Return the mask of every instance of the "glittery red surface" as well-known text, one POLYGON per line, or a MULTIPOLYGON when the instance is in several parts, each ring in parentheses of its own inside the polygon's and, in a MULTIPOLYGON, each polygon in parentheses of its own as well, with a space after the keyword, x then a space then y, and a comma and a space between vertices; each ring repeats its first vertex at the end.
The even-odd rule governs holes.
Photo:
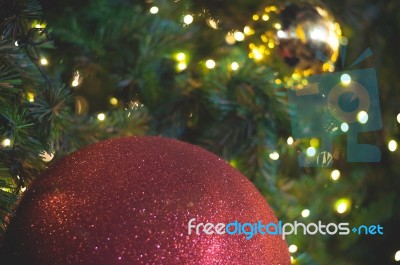
POLYGON ((195 146, 169 139, 152 137, 132 137, 106 141, 83 149, 59 161, 38 178, 26 193, 6 235, 6 245, 3 249, 11 264, 48 265, 81 264, 89 265, 140 264, 203 264, 286 265, 291 263, 286 244, 279 236, 257 235, 247 241, 244 235, 188 235, 188 221, 195 217, 197 222, 228 223, 237 220, 241 222, 254 222, 261 220, 265 223, 277 221, 272 211, 257 190, 246 178, 217 156, 195 146))

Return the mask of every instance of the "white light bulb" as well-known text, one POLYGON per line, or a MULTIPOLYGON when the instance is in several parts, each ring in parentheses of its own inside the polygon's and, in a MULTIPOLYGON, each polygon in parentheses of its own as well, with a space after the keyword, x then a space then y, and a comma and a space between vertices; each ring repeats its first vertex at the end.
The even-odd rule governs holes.
POLYGON ((206 66, 208 69, 212 69, 215 68, 216 64, 216 62, 214 60, 210 59, 206 61, 206 66))
POLYGON ((334 170, 331 172, 331 176, 332 180, 337 181, 340 177, 341 174, 339 170, 334 170))
POLYGON ((301 214, 303 218, 307 218, 310 214, 310 210, 306 209, 304 209, 301 213, 301 214))
POLYGON ((275 161, 279 159, 280 156, 278 152, 275 151, 273 152, 269 155, 270 159, 275 161))
POLYGON ((231 65, 231 69, 234 71, 237 71, 239 68, 240 67, 238 63, 237 62, 233 62, 231 65))
POLYGON ((150 8, 150 13, 153 14, 157 14, 159 12, 159 8, 156 6, 154 6, 150 8))
POLYGON ((396 151, 398 147, 398 143, 394 140, 392 140, 388 143, 388 147, 389 151, 394 152, 396 151))
POLYGON ((288 249, 290 253, 294 253, 297 252, 298 248, 296 245, 292 244, 293 245, 290 245, 288 249))
POLYGON ((185 16, 184 17, 183 22, 188 25, 192 23, 193 23, 194 18, 193 17, 192 15, 187 15, 185 16))
POLYGON ((104 121, 106 117, 104 113, 100 113, 97 115, 97 119, 100 121, 104 121))

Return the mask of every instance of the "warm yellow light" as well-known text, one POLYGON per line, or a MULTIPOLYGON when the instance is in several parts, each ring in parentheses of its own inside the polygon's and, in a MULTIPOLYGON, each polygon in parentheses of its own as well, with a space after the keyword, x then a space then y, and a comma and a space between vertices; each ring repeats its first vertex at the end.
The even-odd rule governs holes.
POLYGON ((225 40, 227 43, 227 44, 231 45, 235 44, 236 41, 234 35, 232 33, 228 33, 225 38, 225 40))
POLYGON ((254 57, 256 60, 260 60, 263 59, 263 55, 260 51, 259 49, 255 48, 253 50, 252 48, 252 53, 254 57))
POLYGON ((116 106, 118 103, 118 99, 114 97, 111 97, 109 101, 110 104, 114 106, 116 106))
POLYGON ((294 142, 294 141, 293 137, 288 137, 287 142, 288 145, 292 145, 294 142))
POLYGON ((41 65, 45 66, 48 65, 48 60, 45 58, 41 58, 40 61, 41 65))
POLYGON ((185 53, 181 52, 182 53, 179 53, 176 55, 176 59, 179 61, 183 61, 187 58, 186 57, 185 53))
POLYGON ((320 142, 318 138, 312 138, 310 141, 310 146, 316 148, 318 148, 320 144, 320 142))
POLYGON ((275 161, 279 159, 280 156, 278 152, 275 151, 273 152, 269 155, 270 159, 275 161))
POLYGON ((178 70, 182 71, 186 69, 187 68, 187 64, 184 62, 179 62, 177 66, 178 70))
POLYGON ((343 214, 349 211, 351 206, 351 201, 349 199, 345 198, 340 198, 342 199, 337 200, 335 204, 335 209, 339 214, 343 214))
POLYGON ((275 84, 279 85, 282 84, 282 80, 280 79, 276 79, 275 82, 275 84))
POLYGON ((291 262, 291 264, 294 264, 292 265, 296 264, 297 261, 296 260, 293 256, 290 256, 291 262))
POLYGON ((28 92, 27 94, 27 98, 29 102, 34 102, 35 98, 35 94, 31 92, 28 92))
POLYGON ((7 138, 2 141, 2 146, 5 147, 10 147, 11 145, 11 140, 7 138))
POLYGON ((309 217, 310 214, 310 210, 306 209, 304 209, 301 213, 302 217, 305 218, 309 217))
POLYGON ((357 115, 357 120, 362 124, 364 124, 368 122, 369 117, 367 113, 368 112, 362 111, 360 111, 357 115))
POLYGON ((268 37, 264 34, 261 35, 261 40, 265 43, 269 42, 268 41, 268 37))
POLYGON ((400 123, 400 112, 397 116, 397 122, 400 123))
POLYGON ((255 33, 254 29, 250 28, 252 27, 246 26, 244 27, 244 31, 243 31, 245 35, 253 35, 255 33))
POLYGON ((71 84, 72 87, 77 87, 79 84, 79 80, 74 79, 71 84))
POLYGON ((275 45, 273 42, 269 42, 268 45, 269 48, 272 49, 276 46, 275 45))
POLYGON ((280 30, 282 27, 280 23, 275 23, 274 26, 277 30, 280 30))
POLYGON ((245 35, 241 32, 240 31, 236 31, 234 34, 234 37, 236 41, 240 41, 239 42, 244 40, 245 39, 245 35))
POLYGON ((40 155, 43 161, 45 162, 49 162, 54 158, 55 154, 52 152, 49 153, 45 151, 40 155))
POLYGON ((294 253, 297 252, 298 248, 296 245, 292 244, 293 245, 290 245, 288 249, 290 253, 294 253))
POLYGON ((341 174, 339 170, 336 169, 332 171, 331 174, 331 179, 335 181, 336 181, 340 178, 341 174))
POLYGON ((342 74, 340 80, 341 78, 341 82, 343 85, 347 85, 346 86, 350 84, 352 80, 350 75, 346 74, 342 74))
POLYGON ((194 19, 192 15, 187 15, 185 16, 184 17, 183 22, 188 25, 191 25, 189 24, 193 23, 194 19))
POLYGON ((267 21, 269 20, 269 16, 266 14, 265 13, 262 17, 262 20, 267 21))
POLYGON ((214 29, 218 29, 218 22, 212 18, 208 18, 210 19, 207 19, 207 23, 209 26, 210 27, 214 29))
POLYGON ((107 116, 103 113, 100 113, 97 115, 97 119, 100 121, 104 121, 106 117, 107 116))
POLYGON ((159 8, 156 6, 154 6, 150 8, 150 13, 153 14, 157 14, 159 12, 159 8))
POLYGON ((36 24, 35 27, 36 28, 41 28, 41 25, 40 24, 36 24))
POLYGON ((237 71, 239 68, 240 67, 238 63, 236 62, 232 62, 231 64, 231 68, 233 71, 237 71))
POLYGON ((212 69, 215 68, 216 64, 216 62, 214 60, 210 59, 206 61, 206 66, 208 69, 212 69))
POLYGON ((259 15, 255 14, 254 16, 253 14, 253 20, 255 21, 259 20, 259 15))
POLYGON ((25 187, 21 187, 21 191, 24 192, 25 192, 27 188, 25 187))
POLYGON ((388 146, 389 151, 394 152, 396 151, 398 147, 398 143, 394 140, 390 140, 392 141, 389 141, 388 146))

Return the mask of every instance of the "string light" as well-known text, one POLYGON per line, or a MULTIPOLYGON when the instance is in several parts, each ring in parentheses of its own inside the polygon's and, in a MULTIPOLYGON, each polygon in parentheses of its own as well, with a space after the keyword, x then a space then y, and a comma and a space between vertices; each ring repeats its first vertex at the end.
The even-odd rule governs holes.
POLYGON ((118 105, 118 99, 114 97, 111 97, 109 101, 110 104, 114 106, 118 105))
POLYGON ((182 53, 179 53, 176 55, 176 59, 179 61, 183 61, 187 58, 186 57, 185 53, 181 52, 182 53))
POLYGON ((207 19, 207 25, 210 27, 214 29, 218 29, 218 22, 212 18, 208 18, 210 19, 207 19))
POLYGON ((14 45, 15 43, 15 47, 16 45, 18 48, 19 44, 18 41, 15 41, 14 45))
POLYGON ((11 140, 7 138, 3 140, 1 144, 2 144, 3 147, 10 147, 11 145, 11 140))
POLYGON ((349 129, 349 125, 346 123, 342 123, 341 125, 341 129, 343 132, 347 132, 349 129))
POLYGON ((187 68, 187 64, 184 62, 180 62, 179 64, 178 62, 177 68, 179 71, 183 71, 187 68))
POLYGON ((206 66, 208 69, 212 69, 215 68, 216 64, 214 60, 210 59, 206 61, 206 66))
POLYGON ((350 210, 351 205, 351 201, 349 199, 345 198, 340 198, 342 199, 337 200, 334 207, 337 213, 342 214, 344 214, 350 210))
POLYGON ((388 144, 388 147, 389 151, 394 152, 396 151, 398 147, 398 143, 394 140, 390 140, 388 144))
POLYGON ((41 25, 40 24, 36 24, 35 27, 36 28, 41 28, 41 25))
POLYGON ((400 250, 398 250, 395 254, 394 258, 396 262, 397 261, 400 261, 400 250))
POLYGON ((275 151, 270 154, 269 155, 270 159, 275 161, 279 159, 280 156, 278 152, 275 151))
POLYGON ((100 113, 97 115, 97 119, 100 121, 104 121, 106 117, 104 113, 100 113))
POLYGON ((42 160, 45 162, 49 162, 53 159, 55 155, 54 152, 51 152, 49 153, 45 151, 43 151, 40 156, 41 156, 42 160))
POLYGON ((258 21, 259 20, 259 16, 256 14, 254 15, 252 16, 254 17, 252 17, 254 21, 258 21))
POLYGON ((239 68, 240 67, 238 63, 236 62, 232 62, 231 64, 231 68, 233 71, 237 71, 239 68))
POLYGON ((228 43, 226 44, 232 45, 236 43, 236 41, 234 35, 231 33, 227 33, 226 37, 225 35, 225 41, 228 43))
POLYGON ((336 169, 332 171, 331 174, 331 179, 335 181, 337 181, 339 179, 341 174, 339 170, 336 169))
POLYGON ((290 253, 294 253, 297 252, 298 248, 296 245, 292 244, 293 245, 290 245, 288 249, 290 253))
POLYGON ((21 191, 24 192, 25 192, 27 188, 25 187, 21 187, 21 191))
POLYGON ((296 259, 292 256, 290 256, 291 262, 291 264, 296 264, 297 263, 296 259))
POLYGON ((244 40, 245 39, 245 35, 241 32, 240 31, 236 31, 234 34, 234 37, 236 41, 240 42, 244 40))
POLYGON ((277 33, 278 38, 283 39, 283 38, 287 38, 287 34, 283 31, 282 30, 278 30, 277 33))
POLYGON ((364 111, 360 111, 357 115, 357 120, 362 124, 364 124, 368 122, 368 118, 369 118, 367 113, 364 111))
POLYGON ((269 20, 269 16, 266 14, 265 13, 262 17, 263 22, 264 21, 268 21, 269 20))
POLYGON ((275 23, 274 26, 277 30, 280 30, 282 27, 280 23, 275 23))
POLYGON ((288 145, 292 145, 294 142, 294 141, 293 137, 288 137, 287 142, 288 145))
POLYGON ((302 217, 305 218, 309 217, 310 214, 310 210, 306 209, 304 209, 301 213, 302 217))
POLYGON ((76 87, 80 85, 82 81, 82 77, 81 79, 80 73, 79 71, 75 71, 73 75, 73 81, 71 82, 71 86, 74 87, 76 87))
POLYGON ((320 142, 318 138, 312 138, 310 141, 310 146, 316 148, 318 148, 320 144, 320 142))
POLYGON ((34 102, 35 96, 35 94, 31 92, 28 92, 27 94, 27 98, 29 102, 34 102))
POLYGON ((40 64, 44 66, 48 65, 48 60, 45 58, 41 58, 40 60, 40 64))
POLYGON ((308 149, 307 147, 306 153, 308 157, 314 157, 316 154, 316 149, 313 147, 309 147, 308 149))
POLYGON ((156 6, 154 6, 150 8, 150 13, 153 14, 157 14, 159 12, 159 8, 156 6))
POLYGON ((350 75, 346 74, 342 74, 340 80, 341 78, 341 83, 346 86, 350 84, 352 80, 350 75))
POLYGON ((185 15, 183 21, 186 25, 190 25, 192 22, 193 24, 193 21, 194 19, 192 15, 185 15))
POLYGON ((400 112, 397 116, 397 122, 400 123, 400 112))

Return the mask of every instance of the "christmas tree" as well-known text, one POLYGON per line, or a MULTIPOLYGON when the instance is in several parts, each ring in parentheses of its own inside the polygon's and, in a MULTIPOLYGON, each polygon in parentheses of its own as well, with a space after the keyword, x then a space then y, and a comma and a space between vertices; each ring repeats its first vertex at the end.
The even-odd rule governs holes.
MULTIPOLYGON (((400 185, 397 140, 399 136, 400 110, 397 103, 400 93, 395 63, 399 61, 400 4, 397 0, 377 1, 289 1, 285 3, 278 1, 181 1, 152 0, 144 2, 124 0, 112 1, 107 0, 75 1, 0 0, 0 141, 0 214, 1 236, 5 233, 21 196, 35 178, 55 161, 89 144, 110 138, 138 135, 154 135, 178 139, 201 146, 222 157, 251 180, 265 197, 279 219, 289 223, 300 222, 349 223, 351 227, 381 225, 383 234, 316 235, 289 235, 287 240, 294 264, 396 264, 400 259, 400 185), (298 154, 317 158, 323 143, 318 137, 295 137, 291 121, 304 112, 292 110, 287 91, 296 91, 307 85, 311 75, 347 71, 352 63, 369 47, 373 52, 373 56, 360 61, 354 69, 376 68, 383 129, 362 132, 360 142, 376 145, 381 151, 380 163, 349 163, 346 158, 348 124, 342 124, 343 135, 334 138, 331 168, 326 165, 299 167, 298 154), (330 46, 331 53, 326 60, 315 49, 311 57, 294 58, 283 47, 286 38, 285 25, 293 24, 296 17, 293 10, 315 10, 331 24, 338 43, 330 46), (348 44, 347 53, 339 50, 339 44, 348 44)), ((308 112, 318 114, 318 108, 312 104, 302 106, 308 112)), ((297 49, 308 52, 300 42, 289 42, 297 49)), ((318 28, 318 21, 310 19, 311 27, 318 28)), ((301 38, 300 30, 299 26, 294 32, 301 38)))

